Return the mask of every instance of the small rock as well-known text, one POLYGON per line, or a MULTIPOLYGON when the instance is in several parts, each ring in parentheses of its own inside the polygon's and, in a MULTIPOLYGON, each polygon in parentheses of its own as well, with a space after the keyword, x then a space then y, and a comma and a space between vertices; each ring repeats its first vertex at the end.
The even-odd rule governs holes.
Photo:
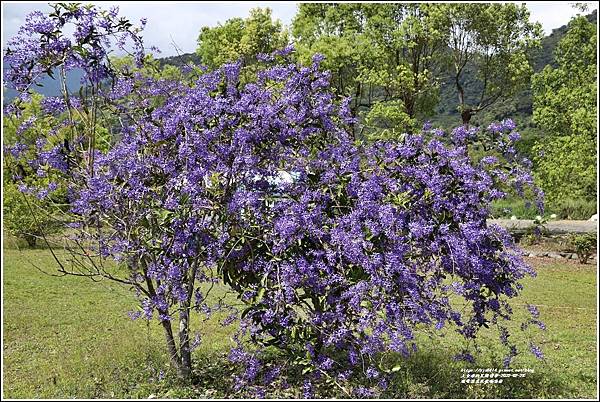
POLYGON ((158 397, 154 394, 150 394, 147 398, 148 399, 155 399, 158 397))
POLYGON ((557 215, 555 214, 551 214, 550 217, 552 219, 556 219, 557 217, 557 215))
POLYGON ((598 221, 598 214, 595 214, 591 216, 592 217, 587 220, 589 221, 594 221, 594 222, 598 221))
POLYGON ((550 252, 552 253, 548 253, 548 257, 553 258, 555 258, 559 259, 564 257, 558 253, 550 252))
POLYGON ((510 218, 510 220, 517 220, 517 217, 514 215, 513 214, 510 218))

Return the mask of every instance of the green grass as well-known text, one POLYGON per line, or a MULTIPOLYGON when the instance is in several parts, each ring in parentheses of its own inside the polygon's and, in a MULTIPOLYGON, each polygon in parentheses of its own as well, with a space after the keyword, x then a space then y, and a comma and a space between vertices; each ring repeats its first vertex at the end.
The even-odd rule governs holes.
MULTIPOLYGON (((521 349, 527 349, 530 338, 541 346, 546 357, 545 361, 539 361, 529 353, 523 353, 514 360, 514 368, 532 368, 535 372, 524 379, 512 380, 502 385, 466 385, 456 382, 457 373, 466 365, 449 362, 450 350, 458 350, 460 341, 454 333, 450 333, 442 340, 431 340, 428 347, 422 347, 421 351, 405 362, 406 374, 398 380, 397 394, 418 397, 441 398, 477 397, 495 398, 590 398, 596 395, 597 374, 596 369, 596 307, 597 303, 595 266, 572 263, 548 263, 538 259, 535 265, 539 277, 525 281, 525 292, 512 303, 515 312, 510 329, 521 349), (522 333, 518 328, 527 315, 523 303, 533 303, 539 306, 541 318, 548 328, 545 332, 533 331, 529 334, 522 333)), ((481 347, 481 354, 476 367, 500 367, 504 353, 494 331, 483 331, 478 342, 481 347)))
MULTIPOLYGON (((3 256, 4 346, 4 366, 3 393, 4 398, 145 398, 152 394, 162 397, 228 397, 232 372, 224 357, 229 347, 232 328, 219 325, 220 315, 202 323, 203 342, 195 352, 197 382, 193 385, 179 385, 168 368, 161 329, 156 322, 131 321, 126 314, 135 307, 135 298, 126 288, 110 282, 94 283, 85 278, 49 276, 38 271, 31 263, 51 271, 54 265, 48 250, 18 250, 5 247, 3 256), (160 371, 167 372, 166 378, 159 380, 160 371)), ((542 362, 525 353, 515 360, 515 367, 533 368, 536 373, 498 385, 468 385, 460 383, 460 370, 465 364, 452 361, 452 355, 462 347, 457 337, 450 332, 441 339, 430 339, 424 336, 419 340, 420 351, 407 360, 403 360, 385 396, 395 398, 463 398, 467 397, 510 398, 593 398, 596 393, 596 270, 594 266, 562 262, 538 266, 538 279, 525 281, 526 291, 514 303, 517 318, 525 316, 522 305, 528 301, 540 305, 541 316, 548 328, 544 334, 534 335, 546 354, 546 360, 542 362)), ((499 367, 502 360, 502 353, 497 344, 491 333, 484 333, 481 342, 481 358, 477 365, 484 367, 499 367)), ((518 330, 513 332, 524 346, 528 342, 518 330)), ((279 396, 299 396, 298 389, 293 389, 279 396)))
MULTIPOLYGON (((569 199, 562 200, 546 203, 544 215, 547 219, 552 213, 557 215, 557 219, 580 220, 588 220, 592 215, 597 213, 597 200, 569 199)), ((515 199, 509 198, 495 201, 492 203, 491 214, 496 218, 509 218, 513 215, 520 219, 535 219, 540 213, 533 202, 529 205, 522 199, 515 199)))
MULTIPOLYGON (((110 281, 93 282, 87 278, 50 276, 39 271, 31 263, 50 272, 57 267, 48 250, 19 250, 5 248, 3 256, 4 346, 4 367, 3 390, 5 397, 17 398, 146 397, 156 388, 153 383, 161 371, 170 372, 165 354, 163 333, 156 321, 131 320, 126 313, 136 308, 134 295, 122 286, 110 281)), ((219 324, 222 314, 203 324, 202 330, 209 335, 197 350, 197 358, 225 351, 230 344, 229 333, 230 329, 219 324)))

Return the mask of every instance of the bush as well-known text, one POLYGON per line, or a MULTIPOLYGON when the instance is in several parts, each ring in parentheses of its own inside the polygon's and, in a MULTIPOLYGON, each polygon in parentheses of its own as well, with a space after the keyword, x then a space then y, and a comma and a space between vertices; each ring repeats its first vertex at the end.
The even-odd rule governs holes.
POLYGON ((39 239, 43 236, 59 232, 61 228, 56 219, 51 213, 52 207, 47 203, 41 201, 36 197, 30 194, 23 193, 19 190, 17 185, 10 183, 4 183, 3 188, 3 228, 10 234, 18 238, 26 241, 29 247, 35 247, 39 239))
POLYGON ((563 199, 549 203, 548 210, 557 215, 559 219, 588 220, 593 215, 597 213, 597 204, 596 200, 574 199, 563 199))
MULTIPOLYGON (((84 126, 69 118, 60 127, 74 127, 74 131, 53 131, 47 144, 14 143, 16 162, 54 178, 69 194, 71 253, 67 264, 60 264, 60 273, 111 279, 127 285, 138 295, 141 309, 131 315, 160 321, 171 363, 185 380, 191 377, 191 314, 210 314, 224 306, 207 305, 207 294, 218 281, 230 287, 246 305, 242 312, 232 305, 229 323, 240 317, 239 344, 231 350, 230 360, 247 368, 235 387, 270 386, 281 372, 299 368, 305 377, 305 396, 311 395, 311 382, 334 384, 361 377, 376 392, 386 388, 385 375, 398 370, 382 358, 391 351, 407 357, 416 350, 416 332, 453 326, 473 348, 480 328, 495 327, 506 350, 505 366, 517 355, 517 347, 504 324, 513 314, 507 300, 520 294, 522 278, 536 273, 525 263, 506 229, 486 223, 491 202, 504 197, 509 189, 539 196, 525 159, 518 156, 513 145, 519 137, 511 120, 491 124, 487 129, 460 127, 448 134, 430 127, 398 140, 361 144, 352 136, 355 123, 347 100, 339 103, 330 85, 331 74, 319 68, 323 57, 317 54, 308 67, 292 61, 292 47, 259 58, 264 65, 253 82, 240 83, 241 63, 231 63, 199 76, 191 83, 142 77, 137 74, 120 76, 105 63, 110 51, 92 35, 75 35, 76 43, 58 39, 63 28, 86 32, 93 26, 100 36, 116 36, 134 40, 137 61, 144 61, 140 29, 97 8, 61 3, 50 16, 28 21, 4 61, 12 63, 9 78, 16 90, 26 90, 38 73, 59 67, 84 69, 90 96, 67 106, 71 109, 106 108, 82 114, 84 126), (103 151, 95 145, 97 111, 118 116, 124 122, 116 141, 103 151), (260 362, 272 345, 282 353, 281 364, 273 368, 260 362), (495 153, 475 161, 467 150, 474 140, 495 153), (94 57, 84 58, 80 49, 92 47, 94 57), (113 88, 103 88, 106 77, 115 79, 113 88), (45 30, 40 41, 30 40, 39 34, 40 26, 45 30), (179 318, 177 337, 172 324, 179 318), (123 266, 103 262, 116 259, 123 266)), ((470 361, 474 358, 466 348, 455 359, 470 361)), ((540 326, 537 310, 530 308, 531 322, 540 326)), ((367 396, 366 389, 356 388, 354 395, 367 396)), ((532 353, 541 358, 539 348, 531 347, 532 353)))
POLYGON ((596 247, 597 241, 597 233, 587 233, 585 234, 574 234, 570 236, 569 241, 575 250, 577 254, 579 260, 581 264, 586 264, 589 258, 592 254, 596 247))

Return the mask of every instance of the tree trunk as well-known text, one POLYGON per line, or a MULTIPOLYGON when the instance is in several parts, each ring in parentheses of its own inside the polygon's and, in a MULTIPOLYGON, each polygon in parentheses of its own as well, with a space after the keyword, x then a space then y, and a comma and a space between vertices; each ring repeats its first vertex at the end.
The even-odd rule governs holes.
POLYGON ((472 110, 468 108, 462 111, 461 114, 462 121, 466 128, 467 126, 468 128, 471 119, 474 114, 472 110))
POLYGON ((165 334, 169 356, 170 364, 176 369, 179 376, 184 378, 183 374, 184 374, 181 368, 181 363, 177 349, 170 320, 162 320, 161 323, 163 327, 165 334))
POLYGON ((191 375, 192 364, 191 363, 191 353, 189 331, 189 305, 187 306, 184 305, 180 314, 179 333, 180 352, 181 356, 179 371, 179 375, 184 379, 189 379, 191 375))
POLYGON ((180 363, 180 368, 179 372, 181 377, 186 380, 191 379, 192 368, 190 338, 190 307, 192 302, 194 286, 198 267, 198 261, 196 261, 193 266, 190 274, 187 280, 187 298, 180 305, 179 341, 181 358, 180 363))
POLYGON ((458 94, 459 106, 459 110, 461 114, 462 121, 464 126, 468 128, 471 119, 474 114, 473 110, 470 108, 465 106, 465 96, 464 89, 460 83, 460 73, 462 70, 462 66, 460 69, 456 66, 457 71, 455 77, 455 84, 458 94))
MULTIPOLYGON (((191 359, 187 359, 188 363, 187 366, 183 365, 179 355, 170 319, 162 319, 161 322, 164 330, 170 364, 176 370, 179 377, 185 380, 188 380, 191 374, 191 359)), ((150 297, 156 297, 156 292, 152 280, 148 275, 145 261, 142 265, 143 270, 150 297)), ((189 350, 189 339, 187 343, 182 342, 181 331, 181 325, 180 328, 180 352, 184 355, 186 354, 186 350, 189 350), (183 348, 184 344, 188 348, 183 348)), ((159 314, 162 316, 167 316, 168 311, 158 309, 159 314)), ((189 320, 185 319, 185 327, 189 329, 189 320)), ((184 310, 189 313, 189 302, 187 303, 188 309, 184 310)))

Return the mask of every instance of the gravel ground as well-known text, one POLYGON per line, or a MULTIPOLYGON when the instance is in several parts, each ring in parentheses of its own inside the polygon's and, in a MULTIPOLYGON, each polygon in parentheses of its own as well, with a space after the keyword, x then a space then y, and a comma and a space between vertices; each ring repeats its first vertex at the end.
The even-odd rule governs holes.
MULTIPOLYGON (((551 234, 570 233, 585 233, 598 232, 598 222, 579 220, 553 220, 548 222, 543 225, 551 234)), ((505 219, 493 219, 488 221, 488 223, 496 224, 510 230, 520 231, 524 231, 529 227, 533 226, 533 220, 527 220, 519 219, 515 220, 505 219)))

